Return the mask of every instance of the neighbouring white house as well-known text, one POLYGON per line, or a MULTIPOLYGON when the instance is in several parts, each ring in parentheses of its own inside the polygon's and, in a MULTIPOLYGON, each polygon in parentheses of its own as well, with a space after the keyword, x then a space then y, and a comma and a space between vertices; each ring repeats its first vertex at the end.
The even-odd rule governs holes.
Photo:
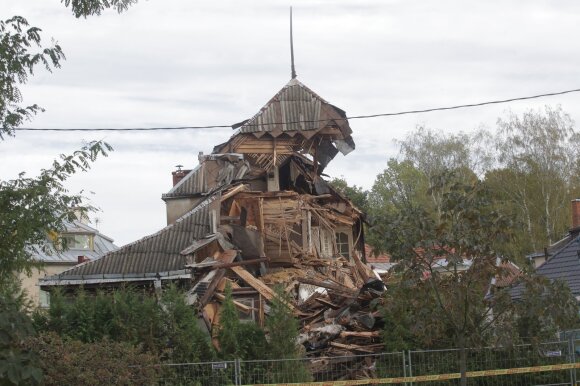
POLYGON ((42 263, 42 267, 38 269, 34 269, 29 277, 26 273, 21 273, 20 276, 22 286, 35 306, 48 307, 49 303, 49 297, 47 292, 40 289, 38 283, 39 279, 60 273, 78 264, 97 259, 106 253, 118 249, 113 243, 113 239, 100 233, 98 230, 88 225, 88 219, 82 218, 66 224, 66 231, 59 235, 49 248, 44 250, 39 246, 33 246, 33 254, 35 260, 42 263), (60 245, 67 245, 67 249, 63 251, 60 245))

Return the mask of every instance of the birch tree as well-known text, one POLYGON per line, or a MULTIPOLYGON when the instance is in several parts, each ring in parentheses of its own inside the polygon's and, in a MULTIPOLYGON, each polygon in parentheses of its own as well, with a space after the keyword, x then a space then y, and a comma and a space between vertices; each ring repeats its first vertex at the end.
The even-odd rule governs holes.
POLYGON ((572 118, 559 107, 553 108, 547 106, 542 110, 530 110, 519 116, 511 113, 505 118, 498 120, 498 130, 495 140, 495 146, 498 152, 499 167, 505 171, 490 175, 489 182, 495 181, 495 185, 519 211, 530 240, 536 250, 542 246, 551 244, 563 235, 569 227, 568 204, 577 192, 577 176, 580 171, 578 164, 580 137, 574 130, 572 118))

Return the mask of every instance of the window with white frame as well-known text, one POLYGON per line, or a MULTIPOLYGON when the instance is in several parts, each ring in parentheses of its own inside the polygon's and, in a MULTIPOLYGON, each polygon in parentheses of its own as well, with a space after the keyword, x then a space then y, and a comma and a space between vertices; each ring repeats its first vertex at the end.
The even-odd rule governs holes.
POLYGON ((341 232, 336 232, 336 242, 337 252, 344 257, 350 258, 351 244, 349 234, 343 231, 339 231, 341 232))
POLYGON ((251 298, 235 298, 235 301, 249 307, 250 311, 246 313, 240 309, 238 309, 238 316, 240 321, 242 322, 246 322, 255 321, 256 318, 255 313, 255 306, 254 308, 255 299, 251 298))
POLYGON ((87 234, 65 234, 61 236, 61 241, 59 247, 61 249, 64 247, 71 250, 94 250, 94 244, 93 235, 87 234))

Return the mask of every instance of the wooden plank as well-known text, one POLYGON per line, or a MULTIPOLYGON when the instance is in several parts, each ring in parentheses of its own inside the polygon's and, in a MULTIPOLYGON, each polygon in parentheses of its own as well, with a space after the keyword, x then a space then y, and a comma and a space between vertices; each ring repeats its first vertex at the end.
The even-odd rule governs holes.
POLYGON ((263 203, 263 198, 260 198, 258 202, 259 214, 259 218, 257 222, 259 221, 259 230, 263 232, 264 230, 264 222, 263 203))
MULTIPOLYGON (((228 269, 230 269, 234 272, 249 285, 258 291, 263 297, 269 301, 271 301, 276 295, 274 291, 242 267, 232 267, 228 269)), ((287 303, 289 308, 294 311, 295 307, 291 304, 287 303)))
POLYGON ((362 332, 356 331, 343 331, 339 334, 341 338, 345 338, 351 336, 363 338, 372 338, 379 337, 380 335, 380 331, 360 331, 362 332))
POLYGON ((222 202, 233 196, 238 193, 242 191, 245 191, 249 189, 246 185, 242 184, 226 192, 221 196, 221 200, 222 202))
MULTIPOLYGON (((225 273, 225 269, 222 268, 217 270, 208 288, 200 300, 199 303, 201 307, 204 307, 213 295, 222 278, 224 277, 225 273)), ((233 250, 227 250, 222 252, 218 258, 220 262, 225 264, 233 262, 233 261, 237 255, 237 251, 233 250)))
POLYGON ((263 328, 265 324, 265 309, 261 293, 258 300, 259 301, 259 305, 258 320, 260 327, 262 327, 263 328))
MULTIPOLYGON (((253 309, 253 308, 243 304, 233 299, 233 303, 236 308, 247 314, 249 314, 253 309)), ((217 299, 222 302, 225 300, 225 296, 221 293, 215 293, 214 295, 216 299, 217 299)))
POLYGON ((242 266, 246 265, 257 264, 263 262, 267 262, 269 258, 260 258, 258 259, 246 260, 235 262, 230 263, 226 263, 215 266, 215 269, 224 268, 229 268, 237 266, 242 266))
POLYGON ((306 210, 302 210, 302 219, 301 223, 302 239, 302 250, 305 254, 309 253, 308 233, 309 227, 307 223, 309 219, 307 215, 307 211, 306 210))
POLYGON ((342 295, 346 295, 349 297, 354 297, 358 296, 358 292, 342 285, 337 284, 315 279, 299 277, 295 279, 300 282, 305 284, 309 284, 329 289, 333 291, 337 292, 342 295))
POLYGON ((235 273, 249 285, 255 289, 265 298, 270 301, 276 296, 273 290, 256 278, 253 275, 243 268, 238 266, 229 268, 235 273))
POLYGON ((355 263, 358 272, 362 279, 365 283, 368 281, 371 276, 369 276, 369 273, 366 266, 361 260, 358 255, 358 251, 354 251, 354 253, 352 253, 352 257, 355 263))
POLYGON ((202 297, 199 301, 200 306, 203 307, 206 305, 213 295, 222 278, 224 277, 225 273, 225 269, 219 269, 221 270, 217 270, 208 287, 208 288, 202 297))
POLYGON ((368 353, 373 353, 377 351, 375 350, 371 350, 363 346, 351 344, 344 344, 332 341, 331 343, 330 341, 330 345, 334 347, 351 351, 358 351, 368 353))
POLYGON ((322 298, 316 298, 315 300, 320 303, 324 305, 333 309, 338 309, 341 307, 333 303, 322 298))

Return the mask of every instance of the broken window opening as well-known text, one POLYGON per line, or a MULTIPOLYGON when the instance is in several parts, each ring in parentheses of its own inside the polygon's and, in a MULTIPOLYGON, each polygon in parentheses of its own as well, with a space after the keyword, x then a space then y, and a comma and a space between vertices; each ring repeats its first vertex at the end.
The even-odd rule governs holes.
POLYGON ((348 234, 344 232, 336 232, 336 240, 337 252, 342 256, 350 258, 351 256, 351 248, 348 234))
POLYGON ((255 299, 253 298, 235 298, 235 302, 236 301, 244 305, 249 307, 251 310, 247 313, 239 309, 238 310, 238 317, 241 322, 255 322, 256 319, 254 303, 255 303, 255 299))
POLYGON ((284 191, 286 190, 290 190, 292 186, 291 176, 290 163, 288 160, 286 163, 280 166, 278 175, 279 181, 279 186, 280 190, 284 191))

